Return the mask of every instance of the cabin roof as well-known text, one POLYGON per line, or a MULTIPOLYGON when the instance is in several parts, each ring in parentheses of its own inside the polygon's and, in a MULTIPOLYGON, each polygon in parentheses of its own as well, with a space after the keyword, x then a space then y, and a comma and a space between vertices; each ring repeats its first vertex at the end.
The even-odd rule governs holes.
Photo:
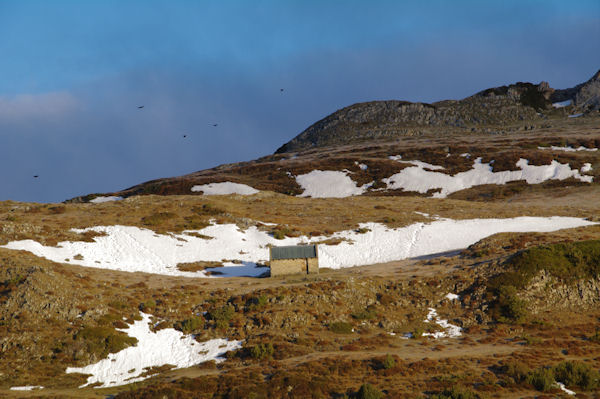
POLYGON ((304 245, 300 246, 289 246, 271 247, 271 260, 286 259, 309 258, 317 258, 317 252, 316 245, 304 245))

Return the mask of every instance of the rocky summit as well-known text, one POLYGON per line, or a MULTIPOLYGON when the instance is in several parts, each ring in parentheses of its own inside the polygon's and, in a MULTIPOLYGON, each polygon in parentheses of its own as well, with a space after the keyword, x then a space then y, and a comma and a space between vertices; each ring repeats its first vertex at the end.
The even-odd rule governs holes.
POLYGON ((515 84, 487 89, 461 100, 447 100, 430 104, 391 100, 360 103, 343 108, 315 123, 290 141, 279 148, 276 153, 294 152, 320 147, 344 144, 352 142, 385 139, 401 136, 409 136, 430 133, 444 134, 450 129, 468 132, 508 132, 520 130, 534 123, 542 123, 553 110, 552 103, 571 101, 574 112, 590 112, 600 110, 600 70, 586 82, 569 89, 557 90, 551 88, 547 82, 536 84, 519 82, 515 84))

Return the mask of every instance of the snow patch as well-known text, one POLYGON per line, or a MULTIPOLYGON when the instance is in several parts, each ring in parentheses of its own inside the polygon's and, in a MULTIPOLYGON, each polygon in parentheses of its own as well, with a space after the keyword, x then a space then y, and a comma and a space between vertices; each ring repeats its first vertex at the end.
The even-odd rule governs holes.
POLYGON ((118 201, 123 199, 123 197, 117 196, 99 196, 101 197, 97 197, 89 201, 91 203, 103 203, 107 202, 118 201))
POLYGON ((303 194, 298 195, 299 197, 326 198, 340 198, 363 194, 371 184, 366 184, 360 187, 356 186, 356 183, 348 176, 346 172, 338 171, 328 171, 314 170, 306 174, 296 176, 296 181, 304 190, 303 194))
POLYGON ((429 308, 429 312, 424 322, 428 323, 433 321, 446 331, 439 331, 431 333, 423 333, 422 336, 430 336, 436 339, 443 338, 454 338, 458 337, 462 335, 462 328, 449 323, 446 319, 440 319, 437 312, 434 308, 429 308))
POLYGON ((560 382, 556 382, 556 385, 563 391, 569 395, 576 395, 576 392, 573 391, 566 388, 564 384, 560 382))
POLYGON ((420 165, 406 168, 388 178, 382 179, 389 189, 401 189, 405 191, 412 191, 423 193, 436 189, 441 191, 432 194, 436 198, 443 198, 452 193, 479 185, 488 184, 504 184, 512 181, 525 180, 529 184, 538 184, 547 180, 562 180, 572 177, 581 181, 590 183, 594 180, 592 176, 584 176, 580 174, 579 170, 570 168, 569 164, 562 164, 553 160, 550 165, 543 165, 539 166, 529 165, 527 159, 520 159, 515 165, 522 170, 493 172, 491 163, 482 163, 480 157, 475 160, 472 170, 451 175, 425 170, 426 166, 420 165))
POLYGON ((437 170, 441 170, 445 169, 444 167, 437 165, 433 165, 429 163, 420 161, 418 160, 404 161, 400 160, 403 158, 399 155, 395 155, 397 156, 390 156, 389 159, 393 160, 398 162, 411 164, 416 166, 422 169, 437 170))
POLYGON ((552 106, 555 108, 561 108, 566 107, 572 105, 573 102, 572 99, 570 99, 565 101, 553 103, 552 106))
POLYGON ((548 147, 538 147, 538 149, 542 150, 563 151, 569 152, 582 151, 589 151, 591 152, 598 151, 598 148, 588 148, 581 146, 577 148, 574 148, 570 146, 566 147, 556 146, 552 146, 548 147))
POLYGON ((592 170, 592 166, 591 163, 584 163, 584 164, 580 169, 581 172, 584 173, 590 172, 592 170))
POLYGON ((41 389, 45 388, 42 386, 19 386, 15 387, 10 387, 9 391, 10 390, 17 391, 29 391, 34 390, 41 389))
POLYGON ((125 332, 131 337, 135 337, 138 341, 136 346, 129 347, 119 352, 109 354, 108 358, 87 366, 78 368, 70 367, 66 369, 66 373, 92 374, 80 388, 97 383, 102 384, 96 388, 112 387, 132 383, 146 379, 152 376, 141 376, 147 368, 169 364, 179 368, 188 367, 211 360, 218 362, 223 361, 222 355, 229 351, 240 348, 242 341, 229 341, 225 339, 213 339, 199 344, 192 335, 186 335, 176 330, 169 328, 153 332, 149 329, 150 315, 142 313, 142 320, 136 321, 127 328, 118 330, 125 332))
POLYGON ((228 182, 222 182, 218 183, 212 183, 201 185, 196 185, 191 188, 191 192, 203 192, 204 195, 227 195, 231 194, 250 195, 258 193, 259 191, 247 185, 238 183, 228 182))
POLYGON ((56 262, 62 262, 84 266, 117 270, 197 277, 206 277, 206 272, 183 272, 177 269, 177 264, 200 261, 221 261, 225 259, 236 259, 242 261, 242 266, 229 262, 222 267, 208 270, 231 276, 259 276, 269 269, 259 266, 268 260, 268 246, 309 244, 331 238, 344 239, 337 245, 319 244, 319 262, 321 267, 338 268, 367 265, 430 255, 462 249, 488 236, 503 232, 545 232, 597 224, 580 218, 564 217, 519 217, 507 219, 478 219, 456 220, 439 218, 429 223, 416 223, 403 227, 392 229, 382 224, 372 222, 359 224, 359 228, 368 230, 362 234, 354 230, 340 231, 329 236, 305 237, 289 237, 279 240, 253 226, 243 231, 234 224, 212 225, 200 230, 186 231, 180 234, 157 234, 151 230, 130 226, 100 226, 83 229, 72 229, 78 233, 92 231, 106 234, 94 237, 94 242, 60 242, 57 247, 45 246, 33 240, 14 241, 0 247, 15 250, 24 250, 56 262), (192 235, 196 233, 213 239, 205 239, 192 235), (72 259, 77 254, 83 255, 83 259, 72 259))
POLYGON ((364 171, 368 169, 368 166, 365 164, 356 162, 354 163, 358 165, 360 169, 364 171))
POLYGON ((569 118, 576 118, 580 117, 584 115, 583 113, 580 113, 576 114, 568 115, 569 118))
POLYGON ((459 300, 459 295, 453 293, 449 293, 444 297, 447 298, 447 299, 452 301, 456 300, 459 300))

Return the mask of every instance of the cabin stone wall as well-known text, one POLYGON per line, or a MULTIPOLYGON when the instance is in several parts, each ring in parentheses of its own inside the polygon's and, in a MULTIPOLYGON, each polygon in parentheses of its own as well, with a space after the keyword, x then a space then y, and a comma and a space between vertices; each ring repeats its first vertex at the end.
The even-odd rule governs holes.
POLYGON ((318 258, 298 258, 294 259, 284 259, 272 260, 270 261, 271 277, 284 275, 297 274, 311 274, 318 273, 318 258))

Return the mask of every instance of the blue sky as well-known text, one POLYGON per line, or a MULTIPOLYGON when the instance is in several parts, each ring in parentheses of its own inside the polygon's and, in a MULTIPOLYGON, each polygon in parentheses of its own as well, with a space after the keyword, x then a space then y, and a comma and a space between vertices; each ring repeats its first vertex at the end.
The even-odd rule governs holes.
POLYGON ((270 153, 317 120, 342 107, 362 100, 393 99, 427 102, 463 98, 485 88, 520 81, 549 81, 552 87, 567 88, 586 80, 600 68, 600 1, 510 1, 355 1, 351 0, 291 1, 134 1, 70 1, 0 0, 0 150, 0 200, 50 202, 93 192, 116 191, 150 179, 179 175, 226 163, 252 159, 270 153))

